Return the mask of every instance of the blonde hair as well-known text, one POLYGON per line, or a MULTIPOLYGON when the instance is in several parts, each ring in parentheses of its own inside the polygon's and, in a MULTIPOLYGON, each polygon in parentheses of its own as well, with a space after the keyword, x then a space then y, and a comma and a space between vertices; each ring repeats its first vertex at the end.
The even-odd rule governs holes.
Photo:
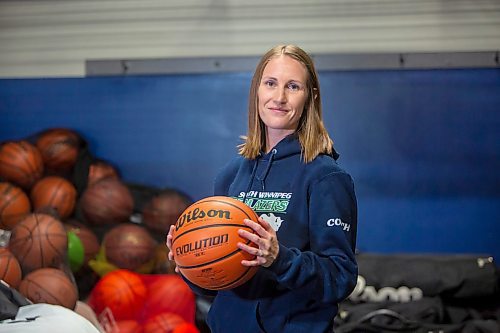
POLYGON ((308 77, 306 85, 306 89, 308 93, 303 113, 299 121, 296 132, 298 136, 302 149, 302 158, 305 163, 312 162, 320 153, 332 154, 333 146, 333 142, 328 133, 324 125, 322 118, 321 96, 320 92, 318 76, 311 58, 306 52, 297 46, 293 45, 278 45, 268 51, 261 59, 257 66, 252 79, 249 96, 248 123, 248 129, 247 136, 241 137, 246 141, 239 146, 239 154, 249 159, 255 159, 266 146, 266 128, 259 116, 258 107, 258 90, 264 69, 270 60, 281 55, 286 55, 302 63, 307 69, 308 77))

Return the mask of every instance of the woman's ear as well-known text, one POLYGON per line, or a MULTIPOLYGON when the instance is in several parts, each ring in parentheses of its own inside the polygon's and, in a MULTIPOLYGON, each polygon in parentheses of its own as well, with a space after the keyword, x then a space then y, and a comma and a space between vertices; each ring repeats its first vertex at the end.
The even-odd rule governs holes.
POLYGON ((313 88, 313 99, 316 100, 318 96, 318 90, 317 88, 313 88))

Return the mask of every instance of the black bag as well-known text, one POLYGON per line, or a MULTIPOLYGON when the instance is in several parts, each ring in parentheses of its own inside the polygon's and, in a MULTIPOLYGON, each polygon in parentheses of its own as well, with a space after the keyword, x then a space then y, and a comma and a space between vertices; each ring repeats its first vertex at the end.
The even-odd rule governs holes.
POLYGON ((334 329, 334 333, 365 333, 369 332, 384 333, 404 332, 419 333, 500 333, 500 327, 497 319, 483 318, 478 317, 474 319, 468 318, 462 322, 450 322, 447 308, 439 297, 432 298, 424 298, 418 301, 403 303, 386 302, 384 303, 374 303, 352 304, 348 302, 340 304, 339 315, 335 318, 334 329))
MULTIPOLYGON (((410 288, 410 298, 418 294, 420 289, 422 296, 439 296, 449 299, 466 299, 472 297, 476 298, 486 296, 498 295, 499 290, 498 273, 492 257, 471 255, 421 255, 405 254, 393 255, 371 254, 359 254, 357 258, 360 278, 365 280, 365 286, 357 286, 350 299, 362 301, 384 301, 384 295, 374 295, 383 297, 374 300, 370 293, 371 289, 366 290, 368 285, 378 291, 383 288, 410 288)), ((385 290, 390 300, 390 290, 385 290)))

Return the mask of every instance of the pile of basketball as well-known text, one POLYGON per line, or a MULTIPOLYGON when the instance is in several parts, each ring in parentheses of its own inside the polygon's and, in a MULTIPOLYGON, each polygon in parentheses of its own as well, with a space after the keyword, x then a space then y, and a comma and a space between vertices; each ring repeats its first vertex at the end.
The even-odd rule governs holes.
POLYGON ((0 227, 4 235, 10 233, 9 241, 0 250, 0 278, 35 303, 45 303, 61 305, 73 310, 78 299, 78 289, 67 263, 68 245, 68 234, 62 221, 73 214, 77 198, 76 188, 66 177, 76 161, 79 147, 79 137, 75 132, 64 129, 54 129, 40 134, 33 143, 26 140, 4 142, 0 147, 0 227))
POLYGON ((114 270, 124 269, 144 273, 158 273, 157 266, 164 266, 160 273, 173 273, 174 267, 167 263, 166 247, 155 240, 152 234, 160 234, 164 237, 170 224, 175 223, 178 216, 189 204, 187 197, 180 200, 170 191, 158 193, 144 208, 144 220, 142 224, 131 222, 135 207, 134 198, 128 186, 122 181, 116 168, 104 160, 94 159, 85 169, 85 186, 77 186, 74 180, 84 141, 76 131, 63 128, 54 128, 38 133, 30 139, 16 140, 0 143, 0 278, 34 302, 56 304, 73 309, 79 297, 79 279, 81 274, 92 274, 96 276, 94 286, 104 274, 114 270), (91 264, 103 260, 107 265, 105 270, 96 272, 91 264))

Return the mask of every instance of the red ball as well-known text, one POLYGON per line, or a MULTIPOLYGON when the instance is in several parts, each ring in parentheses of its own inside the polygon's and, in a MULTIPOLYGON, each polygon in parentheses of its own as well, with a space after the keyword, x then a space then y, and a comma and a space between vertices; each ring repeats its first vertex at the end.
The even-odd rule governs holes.
POLYGON ((30 196, 35 210, 46 209, 54 209, 62 220, 68 217, 73 213, 76 201, 77 192, 75 186, 67 180, 58 176, 48 176, 37 181, 31 190, 30 196))
POLYGON ((165 190, 155 196, 144 206, 142 214, 143 214, 143 221, 146 226, 155 231, 166 233, 168 232, 170 226, 174 224, 182 213, 192 202, 186 195, 174 190, 165 190))
POLYGON ((113 324, 109 325, 109 329, 106 330, 107 333, 142 333, 143 331, 142 327, 138 321, 134 320, 118 320, 113 324))
POLYGON ((134 204, 133 198, 129 189, 119 180, 112 178, 105 178, 90 186, 83 192, 80 202, 83 214, 88 222, 97 225, 113 224, 114 223, 127 222, 133 212, 134 204))
POLYGON ((225 290, 234 288, 248 281, 257 271, 258 267, 246 267, 241 264, 241 260, 254 260, 255 256, 239 249, 236 243, 241 242, 256 247, 253 243, 239 236, 238 229, 244 229, 253 232, 251 228, 245 225, 243 219, 249 219, 257 222, 258 217, 252 209, 241 201, 232 198, 221 196, 216 196, 199 200, 185 210, 176 223, 172 241, 172 251, 176 264, 183 276, 193 283, 206 289, 219 290, 225 290))
POLYGON ((19 286, 19 292, 34 303, 45 303, 63 306, 72 310, 74 309, 78 298, 78 291, 76 286, 68 276, 61 270, 53 268, 42 268, 34 271, 25 276, 19 286))
POLYGON ((15 184, 20 186, 24 189, 29 189, 36 181, 42 177, 44 169, 43 161, 39 150, 33 145, 26 141, 22 140, 23 141, 12 141, 4 143, 0 146, 0 177, 15 184))
POLYGON ((127 223, 118 225, 109 230, 105 235, 102 242, 105 250, 105 254, 107 261, 121 268, 132 270, 136 270, 145 264, 151 261, 155 256, 155 251, 156 243, 147 230, 141 226, 127 223))
POLYGON ((173 331, 172 333, 200 333, 200 332, 195 325, 187 322, 177 326, 173 331))
POLYGON ((15 289, 17 289, 21 281, 22 277, 22 273, 20 264, 16 258, 8 249, 4 248, 0 248, 0 279, 6 282, 15 289))
POLYGON ((71 130, 63 128, 53 128, 40 133, 36 141, 36 145, 40 152, 47 170, 58 173, 61 172, 66 172, 72 169, 76 162, 78 155, 81 142, 80 136, 75 132, 71 130))
POLYGON ((163 312, 170 312, 179 315, 185 320, 189 322, 194 321, 195 307, 195 297, 190 288, 178 274, 166 274, 164 275, 155 275, 151 276, 151 282, 148 286, 148 294, 144 306, 143 315, 145 319, 152 317, 163 312))
POLYGON ((146 320, 143 325, 143 333, 172 333, 174 329, 186 321, 180 316, 174 313, 165 312, 157 315, 146 320))
POLYGON ((107 308, 111 311, 115 320, 127 320, 131 319, 136 320, 144 304, 147 293, 146 287, 139 274, 123 269, 119 269, 106 274, 99 280, 92 290, 89 297, 89 304, 98 316, 107 308))
POLYGON ((44 267, 51 267, 58 268, 64 266, 67 250, 67 234, 62 222, 48 215, 35 213, 29 215, 15 226, 12 230, 9 246, 10 251, 16 256, 22 268, 24 275, 36 269, 44 267))
POLYGON ((31 204, 29 199, 25 192, 19 187, 7 182, 0 182, 0 229, 9 230, 27 215, 31 212, 31 204))

